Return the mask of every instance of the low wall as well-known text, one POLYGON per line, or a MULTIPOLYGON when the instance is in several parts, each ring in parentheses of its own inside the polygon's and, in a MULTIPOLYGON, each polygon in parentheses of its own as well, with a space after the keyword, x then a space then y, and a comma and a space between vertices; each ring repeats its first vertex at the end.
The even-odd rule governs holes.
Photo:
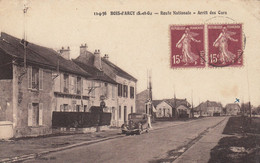
POLYGON ((8 121, 0 121, 0 139, 9 139, 13 137, 13 126, 12 122, 8 121))
POLYGON ((52 127, 55 128, 63 127, 66 128, 86 128, 90 127, 101 126, 110 125, 111 119, 111 113, 101 113, 83 112, 53 112, 52 119, 52 127))

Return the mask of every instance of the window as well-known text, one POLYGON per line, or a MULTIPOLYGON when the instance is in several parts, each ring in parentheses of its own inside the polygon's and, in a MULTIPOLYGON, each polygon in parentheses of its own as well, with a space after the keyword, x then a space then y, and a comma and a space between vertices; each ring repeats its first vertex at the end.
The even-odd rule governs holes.
POLYGON ((123 85, 123 97, 128 97, 128 86, 127 85, 123 85))
POLYGON ((68 104, 63 104, 64 111, 63 109, 64 112, 68 112, 69 111, 69 107, 68 104))
POLYGON ((42 90, 43 88, 43 70, 38 68, 32 67, 28 67, 28 88, 31 89, 38 89, 42 90))
POLYGON ((33 68, 32 69, 32 89, 38 89, 38 88, 39 84, 38 86, 39 82, 39 69, 33 68))
POLYGON ((130 98, 132 98, 133 100, 134 96, 134 87, 130 87, 130 98))
POLYGON ((28 126, 36 126, 43 125, 43 104, 41 103, 29 103, 28 106, 28 126))
POLYGON ((81 81, 81 77, 77 77, 77 92, 75 93, 80 94, 81 94, 82 86, 81 81))
POLYGON ((119 115, 119 120, 121 120, 121 106, 119 106, 119 110, 118 115, 119 113, 118 117, 119 115))
POLYGON ((118 96, 121 97, 122 97, 122 84, 118 84, 118 96))
POLYGON ((66 74, 64 74, 64 91, 65 93, 69 93, 69 76, 66 74))

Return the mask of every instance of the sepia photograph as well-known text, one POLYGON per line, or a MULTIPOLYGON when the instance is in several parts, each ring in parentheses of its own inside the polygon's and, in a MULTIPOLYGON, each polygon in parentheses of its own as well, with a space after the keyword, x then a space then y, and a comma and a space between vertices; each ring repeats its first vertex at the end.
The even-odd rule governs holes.
POLYGON ((215 0, 211 1, 195 0, 142 0, 102 0, 98 1, 90 0, 18 0, 14 1, 0 0, 0 162, 7 163, 155 163, 260 163, 260 27, 260 0, 215 0))

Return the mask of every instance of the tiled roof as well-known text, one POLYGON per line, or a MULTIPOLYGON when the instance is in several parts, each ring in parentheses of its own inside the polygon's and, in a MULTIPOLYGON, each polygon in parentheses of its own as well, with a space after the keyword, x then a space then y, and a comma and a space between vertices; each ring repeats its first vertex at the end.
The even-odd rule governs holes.
POLYGON ((176 108, 180 106, 181 105, 183 105, 189 107, 191 106, 187 101, 186 99, 176 99, 172 98, 172 99, 155 100, 153 100, 153 103, 155 107, 160 103, 163 101, 164 101, 168 104, 173 108, 176 108))
POLYGON ((165 101, 169 104, 174 108, 176 108, 181 105, 183 105, 189 107, 191 106, 187 101, 186 99, 177 99, 171 98, 173 99, 167 99, 163 100, 165 101))
POLYGON ((202 106, 203 107, 221 107, 222 109, 222 104, 218 102, 212 101, 208 101, 210 100, 200 103, 196 108, 195 106, 195 110, 200 110, 202 106))
POLYGON ((228 104, 224 107, 227 108, 232 108, 239 107, 240 109, 240 106, 236 103, 231 103, 229 104, 228 104))
MULTIPOLYGON (((31 43, 29 43, 26 49, 26 59, 28 64, 35 64, 37 65, 46 67, 50 69, 57 69, 59 66, 59 70, 66 72, 84 76, 89 78, 90 74, 89 74, 83 70, 73 62, 71 60, 67 60, 60 56, 59 53, 54 50, 53 49, 41 46, 31 43)), ((22 61, 24 57, 24 48, 22 43, 21 45, 21 39, 12 36, 2 32, 1 35, 0 44, 0 48, 12 57, 20 59, 22 61)))
POLYGON ((91 78, 89 79, 99 80, 110 83, 115 84, 117 84, 117 82, 112 79, 104 73, 96 68, 92 65, 86 64, 88 63, 84 63, 80 61, 77 59, 73 60, 74 64, 75 63, 85 71, 89 73, 90 75, 91 73, 91 78))
POLYGON ((132 80, 136 82, 138 80, 132 76, 128 73, 123 70, 108 60, 103 58, 102 57, 102 62, 106 64, 112 68, 112 69, 116 71, 117 75, 127 79, 132 80))
POLYGON ((164 100, 153 100, 152 102, 154 106, 155 107, 163 101, 164 100))

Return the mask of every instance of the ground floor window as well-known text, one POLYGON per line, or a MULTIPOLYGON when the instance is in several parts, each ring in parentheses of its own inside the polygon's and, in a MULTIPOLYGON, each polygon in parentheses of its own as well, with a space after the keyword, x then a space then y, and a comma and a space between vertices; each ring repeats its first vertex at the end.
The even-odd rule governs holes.
POLYGON ((36 126, 43 125, 43 104, 41 103, 29 103, 28 106, 28 126, 36 126))
POLYGON ((69 105, 67 104, 64 104, 60 105, 60 111, 63 112, 68 112, 69 110, 69 105))

